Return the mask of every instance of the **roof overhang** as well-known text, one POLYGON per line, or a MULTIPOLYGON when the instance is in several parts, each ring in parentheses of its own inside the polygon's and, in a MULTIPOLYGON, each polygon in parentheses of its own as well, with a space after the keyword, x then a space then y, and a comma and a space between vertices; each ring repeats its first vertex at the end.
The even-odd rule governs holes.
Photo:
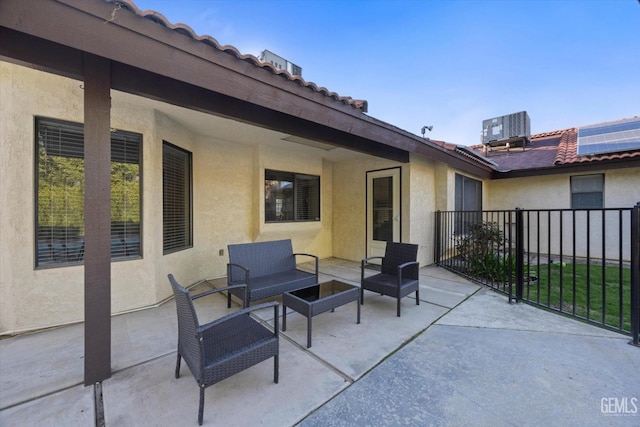
POLYGON ((358 109, 256 66, 135 14, 117 5, 100 0, 3 0, 0 4, 0 55, 11 60, 36 66, 45 71, 83 80, 83 54, 87 53, 109 59, 111 63, 112 88, 176 105, 224 117, 402 162, 409 161, 408 150, 394 146, 395 134, 374 124, 358 109))
POLYGON ((486 178, 491 176, 492 168, 462 154, 445 150, 414 135, 365 114, 358 108, 294 80, 290 80, 195 38, 191 35, 172 29, 140 16, 116 2, 101 0, 1 0, 0 8, 0 55, 9 60, 80 80, 84 79, 84 55, 89 54, 108 59, 110 63, 112 88, 118 90, 202 112, 224 117, 303 138, 401 162, 408 162, 412 152, 486 178))
POLYGON ((581 162, 556 165, 549 167, 536 168, 502 171, 495 171, 492 175, 492 179, 503 179, 527 177, 544 176, 559 174, 578 173, 593 172, 611 169, 619 169, 635 167, 640 167, 640 160, 629 161, 629 159, 613 159, 609 160, 604 160, 596 162, 581 162))

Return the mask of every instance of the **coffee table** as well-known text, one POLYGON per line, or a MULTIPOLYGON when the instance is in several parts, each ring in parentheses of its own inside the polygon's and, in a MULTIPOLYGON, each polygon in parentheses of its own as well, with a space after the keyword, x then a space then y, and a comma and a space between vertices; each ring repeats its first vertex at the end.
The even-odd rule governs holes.
POLYGON ((330 281, 298 290, 283 293, 283 312, 282 331, 286 331, 286 309, 289 307, 307 318, 307 348, 310 348, 312 344, 312 317, 330 310, 334 311, 335 308, 354 301, 357 303, 357 324, 360 323, 360 288, 337 280, 330 281))

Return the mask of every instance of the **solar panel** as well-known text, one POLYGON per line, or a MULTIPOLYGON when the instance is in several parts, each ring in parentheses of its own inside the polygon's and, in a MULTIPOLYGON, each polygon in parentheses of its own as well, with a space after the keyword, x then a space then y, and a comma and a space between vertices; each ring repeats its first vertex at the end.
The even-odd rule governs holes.
POLYGON ((578 156, 594 155, 627 151, 636 150, 640 149, 640 118, 633 118, 582 127, 578 129, 578 145, 577 152, 578 156))

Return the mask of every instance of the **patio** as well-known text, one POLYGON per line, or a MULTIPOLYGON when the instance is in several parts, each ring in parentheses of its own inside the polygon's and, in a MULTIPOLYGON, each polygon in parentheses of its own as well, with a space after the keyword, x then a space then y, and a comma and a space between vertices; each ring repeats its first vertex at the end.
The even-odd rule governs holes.
MULTIPOLYGON (((306 349, 306 319, 296 313, 288 314, 287 331, 280 335, 280 384, 272 382, 272 363, 268 360, 207 389, 204 425, 241 426, 463 425, 637 425, 640 418, 640 352, 628 343, 630 338, 524 305, 508 305, 504 297, 439 268, 430 265, 421 269, 421 304, 417 307, 411 297, 403 299, 402 318, 395 317, 395 299, 366 292, 361 324, 357 326, 354 302, 313 318, 313 347, 306 349)), ((176 331, 175 307, 172 300, 156 308, 112 317, 112 377, 102 383, 105 425, 152 426, 197 425, 198 388, 184 363, 179 380, 174 378, 176 331)), ((95 425, 94 388, 83 386, 84 325, 77 325, 0 340, 0 425, 51 425, 80 426, 95 425)), ((328 258, 320 262, 321 281, 338 278, 355 284, 359 282, 359 263, 328 258)), ((226 298, 219 296, 196 301, 201 323, 226 314, 226 298)))

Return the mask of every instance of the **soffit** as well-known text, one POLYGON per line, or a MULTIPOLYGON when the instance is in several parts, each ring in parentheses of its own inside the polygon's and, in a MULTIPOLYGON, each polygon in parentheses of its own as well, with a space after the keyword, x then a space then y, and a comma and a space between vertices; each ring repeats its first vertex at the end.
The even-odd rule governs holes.
POLYGON ((318 142, 280 132, 274 131, 223 117, 200 112, 112 89, 113 108, 134 108, 154 111, 158 111, 195 135, 205 138, 222 141, 226 143, 234 143, 246 145, 262 145, 283 148, 302 155, 307 154, 318 156, 333 162, 358 159, 365 159, 371 157, 366 154, 336 146, 318 142))

